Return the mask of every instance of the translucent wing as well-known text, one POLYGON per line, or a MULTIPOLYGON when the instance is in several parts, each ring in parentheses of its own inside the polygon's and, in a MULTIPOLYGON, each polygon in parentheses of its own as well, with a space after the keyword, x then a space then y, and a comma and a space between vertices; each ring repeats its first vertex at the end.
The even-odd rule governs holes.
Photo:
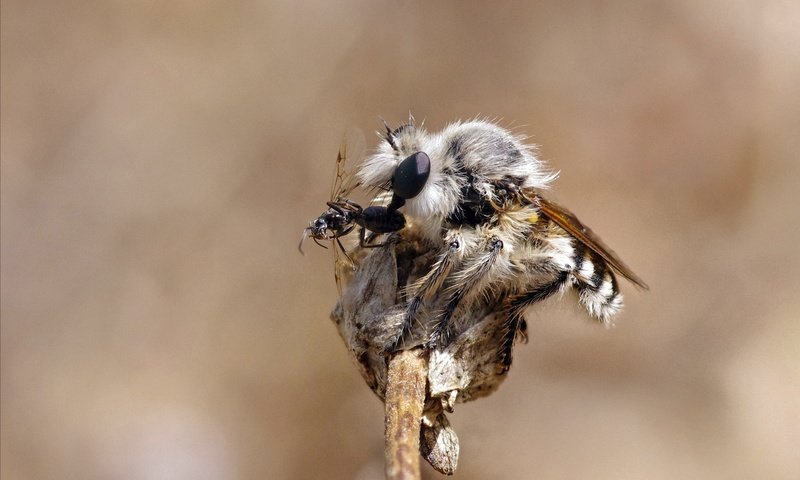
POLYGON ((389 183, 385 185, 363 185, 357 179, 354 164, 363 158, 366 150, 366 141, 363 133, 360 129, 350 128, 346 135, 340 151, 340 155, 337 159, 336 181, 332 190, 332 200, 345 199, 352 200, 362 205, 373 206, 387 206, 391 201, 392 193, 389 183))
POLYGON ((347 195, 357 186, 352 172, 348 170, 347 166, 348 160, 346 144, 343 144, 338 152, 336 161, 334 177, 330 195, 330 201, 335 201, 347 195))
POLYGON ((618 273, 639 287, 648 290, 649 286, 624 263, 617 254, 604 243, 591 229, 586 226, 570 211, 564 207, 542 197, 534 192, 525 190, 524 194, 529 199, 540 206, 541 213, 557 224, 575 238, 601 257, 618 273))
MULTIPOLYGON (((354 163, 364 155, 366 142, 363 132, 357 129, 349 129, 345 136, 336 159, 335 171, 330 198, 332 202, 348 199, 361 186, 355 174, 354 163)), ((334 274, 339 297, 341 297, 343 284, 352 273, 354 266, 345 249, 340 237, 333 238, 334 274)))
POLYGON ((337 289, 339 299, 342 295, 342 286, 343 278, 347 272, 343 269, 348 268, 343 263, 342 255, 337 244, 333 246, 334 256, 334 271, 335 281, 337 289))
POLYGON ((331 189, 330 201, 336 201, 343 198, 348 198, 351 193, 360 185, 354 173, 353 160, 361 158, 365 150, 365 141, 363 133, 359 130, 355 129, 350 129, 347 133, 341 146, 337 157, 333 182, 331 189))

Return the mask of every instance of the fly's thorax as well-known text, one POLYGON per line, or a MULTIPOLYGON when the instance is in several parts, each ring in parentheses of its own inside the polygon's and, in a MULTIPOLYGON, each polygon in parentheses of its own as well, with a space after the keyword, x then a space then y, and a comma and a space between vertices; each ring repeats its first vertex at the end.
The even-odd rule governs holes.
POLYGON ((522 188, 545 188, 555 176, 537 156, 534 148, 526 144, 524 138, 490 122, 477 120, 468 122, 450 124, 440 135, 440 142, 445 146, 446 163, 453 165, 456 171, 461 171, 481 194, 488 195, 491 188, 487 186, 487 182, 507 180, 522 188))

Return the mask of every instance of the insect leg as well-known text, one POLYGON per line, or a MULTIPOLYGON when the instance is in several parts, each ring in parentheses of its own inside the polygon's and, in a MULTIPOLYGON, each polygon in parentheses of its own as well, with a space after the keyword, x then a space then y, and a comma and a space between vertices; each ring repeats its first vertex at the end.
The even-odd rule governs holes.
POLYGON ((351 232, 355 227, 355 224, 351 224, 346 227, 337 233, 333 232, 335 233, 334 238, 336 238, 344 236, 351 232))
POLYGON ((362 207, 358 204, 351 200, 347 199, 343 199, 338 203, 340 204, 344 204, 348 205, 354 209, 359 213, 363 211, 362 207))
POLYGON ((491 237, 488 242, 485 250, 475 255, 468 260, 465 267, 452 278, 454 289, 450 296, 444 312, 436 324, 429 340, 432 345, 438 345, 444 343, 448 327, 451 319, 461 301, 470 294, 480 289, 481 284, 491 279, 490 273, 496 264, 503 246, 503 241, 496 237, 491 237))
POLYGON ((509 300, 508 317, 506 325, 507 329, 498 356, 498 360, 501 366, 501 373, 505 373, 510 367, 512 360, 512 350, 518 334, 525 335, 526 327, 524 316, 525 310, 530 306, 547 298, 560 291, 568 281, 570 277, 569 272, 564 271, 559 273, 556 277, 549 282, 542 284, 523 294, 509 300))
POLYGON ((337 235, 339 236, 334 237, 341 251, 350 263, 351 265, 355 265, 352 259, 341 242, 339 237, 342 235, 337 235))
POLYGON ((361 226, 359 235, 360 237, 360 241, 359 243, 362 248, 375 248, 384 246, 386 244, 385 242, 377 244, 373 243, 369 243, 375 238, 375 234, 371 234, 369 239, 366 236, 366 228, 361 226))
POLYGON ((357 204, 347 199, 343 199, 345 200, 334 202, 326 202, 327 206, 332 209, 341 215, 346 215, 346 211, 354 211, 358 214, 362 213, 362 208, 357 204))
POLYGON ((416 290, 414 296, 410 299, 401 331, 393 346, 394 351, 399 349, 414 325, 419 310, 423 303, 429 300, 440 288, 463 252, 463 243, 459 231, 448 236, 448 244, 447 249, 443 251, 429 272, 418 280, 412 288, 416 290))

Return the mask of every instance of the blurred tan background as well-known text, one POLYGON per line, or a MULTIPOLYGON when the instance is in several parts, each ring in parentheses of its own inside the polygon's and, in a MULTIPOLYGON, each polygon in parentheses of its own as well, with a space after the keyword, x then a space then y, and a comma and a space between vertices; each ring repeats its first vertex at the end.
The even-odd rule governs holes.
POLYGON ((494 396, 459 408, 451 419, 462 441, 458 478, 800 479, 800 230, 800 3, 788 1, 500 2, 340 2, 7 0, 2 5, 2 479, 231 479, 382 478, 382 407, 358 376, 327 316, 336 296, 330 252, 309 244, 305 258, 296 249, 302 228, 324 209, 337 149, 347 128, 361 128, 373 148, 379 115, 396 124, 412 113, 436 131, 452 120, 489 116, 532 136, 544 158, 563 173, 552 195, 574 210, 652 285, 648 294, 624 284, 628 307, 611 331, 593 325, 565 301, 540 309, 530 318, 531 342, 518 348, 509 379, 494 396))

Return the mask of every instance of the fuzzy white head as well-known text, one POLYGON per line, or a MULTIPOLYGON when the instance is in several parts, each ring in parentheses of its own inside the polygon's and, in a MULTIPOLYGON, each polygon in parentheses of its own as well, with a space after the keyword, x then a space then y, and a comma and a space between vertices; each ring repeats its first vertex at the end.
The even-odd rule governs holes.
POLYGON ((524 139, 490 122, 479 120, 452 123, 439 133, 429 133, 411 122, 396 129, 387 131, 375 154, 366 159, 357 173, 364 185, 388 187, 396 168, 404 159, 418 152, 424 152, 430 159, 430 175, 421 193, 406 201, 404 213, 424 226, 432 240, 441 234, 441 225, 444 220, 458 213, 470 195, 486 200, 495 198, 495 185, 499 182, 509 182, 521 188, 545 189, 557 174, 549 171, 543 162, 536 157, 534 148, 524 144, 524 139))

